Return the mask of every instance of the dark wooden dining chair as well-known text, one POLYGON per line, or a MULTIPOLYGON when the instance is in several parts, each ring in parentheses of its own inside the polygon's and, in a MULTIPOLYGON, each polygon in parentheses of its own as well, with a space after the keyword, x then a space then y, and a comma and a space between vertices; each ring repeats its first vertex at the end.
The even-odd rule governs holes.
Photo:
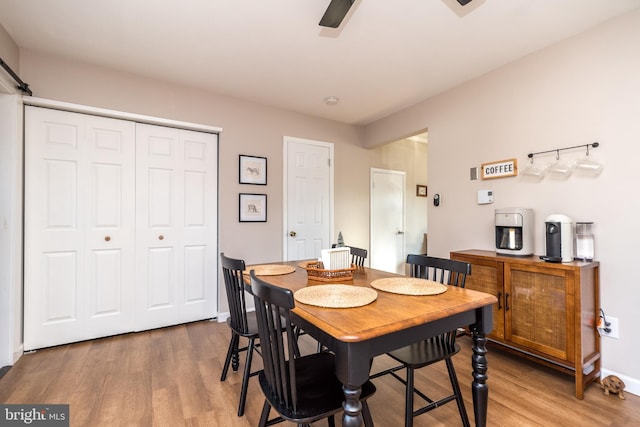
MULTIPOLYGON (((330 426, 335 426, 334 415, 342 411, 342 404, 345 398, 340 382, 335 375, 335 356, 329 352, 322 352, 301 356, 297 350, 296 338, 291 318, 291 310, 296 306, 292 291, 268 283, 255 276, 252 270, 251 275, 251 286, 254 296, 264 369, 259 373, 259 381, 265 400, 259 423, 261 427, 272 425, 285 420, 304 426, 308 426, 315 421, 328 418, 330 426), (272 408, 279 414, 272 419, 268 419, 272 408)), ((365 426, 373 426, 367 400, 375 391, 375 386, 368 380, 362 387, 360 398, 362 405, 362 413, 365 426)))
MULTIPOLYGON (((350 249, 351 259, 352 264, 362 267, 368 255, 368 250, 347 245, 350 249)), ((332 248, 338 247, 336 244, 332 244, 332 248)))
POLYGON ((221 381, 225 381, 231 364, 234 372, 239 369, 239 353, 247 351, 245 362, 238 412, 238 416, 242 416, 244 412, 249 378, 258 374, 258 371, 251 373, 251 365, 254 351, 258 352, 258 329, 255 312, 247 312, 246 305, 246 298, 252 298, 246 294, 250 292, 243 279, 243 272, 245 268, 244 260, 230 258, 221 253, 220 258, 230 315, 226 322, 231 330, 231 338, 221 376, 221 381), (248 346, 239 348, 240 337, 248 339, 248 346))
MULTIPOLYGON (((452 401, 456 401, 463 426, 470 426, 469 421, 452 360, 452 357, 460 351, 459 345, 455 343, 457 330, 453 330, 420 342, 386 353, 392 358, 401 363, 399 366, 374 374, 370 378, 375 378, 389 374, 404 384, 406 388, 405 407, 405 427, 413 426, 413 418, 452 401), (441 361, 445 361, 452 389, 452 394, 434 401, 420 390, 416 389, 414 384, 415 370, 441 361), (426 405, 418 409, 414 409, 414 395, 417 395, 426 401, 426 405), (404 379, 395 372, 406 369, 406 375, 404 379)), ((471 273, 471 265, 465 262, 421 255, 408 255, 407 259, 410 269, 411 276, 427 279, 452 286, 464 287, 467 275, 471 273)))
POLYGON ((367 258, 368 253, 366 249, 359 248, 351 246, 350 247, 349 245, 352 259, 352 264, 356 264, 355 265, 360 267, 364 266, 364 263, 367 258))

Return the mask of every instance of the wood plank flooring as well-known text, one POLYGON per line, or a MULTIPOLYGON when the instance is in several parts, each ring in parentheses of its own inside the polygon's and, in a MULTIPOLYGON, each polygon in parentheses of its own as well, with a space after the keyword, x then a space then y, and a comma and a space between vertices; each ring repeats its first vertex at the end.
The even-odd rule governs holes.
MULTIPOLYGON (((119 336, 51 348, 24 355, 0 380, 0 403, 70 404, 71 426, 173 426, 241 427, 256 426, 259 419, 263 398, 255 377, 251 379, 245 416, 236 416, 243 364, 238 372, 230 373, 225 383, 219 380, 230 334, 225 323, 203 321, 169 328, 119 336)), ((624 401, 613 395, 605 396, 597 384, 589 386, 582 401, 574 398, 573 378, 490 347, 489 355, 489 397, 488 426, 627 426, 640 425, 640 397, 627 393, 624 401)), ((404 391, 401 383, 387 376, 375 380, 378 391, 369 401, 375 423, 382 427, 403 426, 404 391)), ((454 359, 470 419, 474 423, 470 388, 471 376, 471 339, 462 336, 459 341, 463 349, 454 359)), ((421 369, 416 376, 416 383, 436 397, 449 386, 444 364, 421 369)), ((460 421, 454 402, 415 418, 415 426, 459 426, 460 421)), ((300 341, 303 352, 313 352, 317 344, 309 336, 303 336, 300 341)), ((374 371, 391 365, 390 359, 379 357, 374 360, 374 371)), ((260 357, 255 357, 255 367, 260 367, 260 357)), ((314 424, 324 426, 326 421, 314 424)))

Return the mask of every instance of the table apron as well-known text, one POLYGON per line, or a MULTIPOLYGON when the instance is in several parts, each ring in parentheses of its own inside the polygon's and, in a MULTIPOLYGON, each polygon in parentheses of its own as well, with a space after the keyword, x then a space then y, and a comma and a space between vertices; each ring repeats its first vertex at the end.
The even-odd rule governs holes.
POLYGON ((302 318, 294 315, 294 322, 310 335, 336 354, 336 376, 344 385, 359 386, 365 382, 369 376, 371 361, 374 357, 416 342, 462 327, 469 326, 472 331, 482 334, 490 333, 492 329, 492 308, 491 305, 456 314, 440 319, 366 340, 353 342, 345 342, 339 340, 302 318))

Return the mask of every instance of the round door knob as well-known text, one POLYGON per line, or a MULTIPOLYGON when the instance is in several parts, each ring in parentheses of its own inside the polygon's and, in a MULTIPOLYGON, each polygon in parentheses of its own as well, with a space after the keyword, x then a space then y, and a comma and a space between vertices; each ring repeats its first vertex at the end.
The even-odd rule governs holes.
POLYGON ((163 235, 159 235, 158 238, 159 240, 163 240, 164 238, 164 236, 163 235))
POLYGON ((291 231, 289 234, 289 236, 294 237, 297 235, 295 231, 291 231))
POLYGON ((108 242, 109 241, 111 240, 111 237, 107 235, 108 236, 105 236, 104 240, 108 242))

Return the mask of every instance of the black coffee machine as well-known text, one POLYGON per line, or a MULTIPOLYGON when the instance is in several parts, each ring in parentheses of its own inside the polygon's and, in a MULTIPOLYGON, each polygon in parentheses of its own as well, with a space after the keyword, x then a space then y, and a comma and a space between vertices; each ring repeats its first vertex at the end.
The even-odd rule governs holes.
POLYGON ((573 241, 574 225, 572 219, 565 215, 558 214, 554 214, 547 217, 545 221, 545 241, 546 255, 539 258, 549 262, 569 262, 573 260, 573 241))

